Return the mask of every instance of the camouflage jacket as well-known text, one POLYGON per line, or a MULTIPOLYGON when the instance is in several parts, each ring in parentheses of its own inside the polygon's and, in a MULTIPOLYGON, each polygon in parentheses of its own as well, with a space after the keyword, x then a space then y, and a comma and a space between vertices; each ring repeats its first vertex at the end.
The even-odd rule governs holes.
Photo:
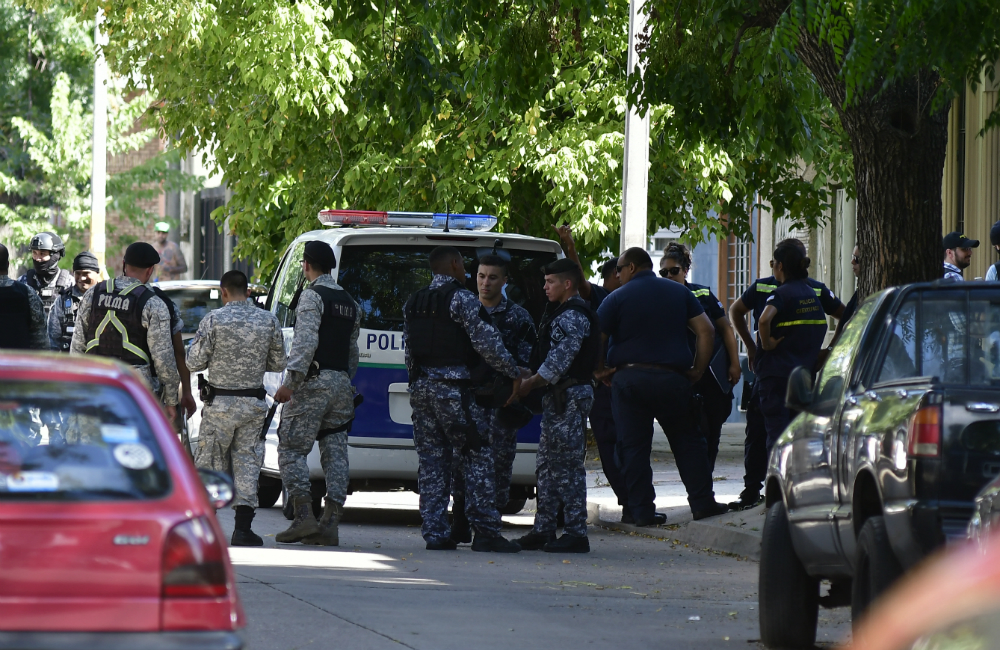
POLYGON ((280 372, 285 369, 286 361, 282 331, 276 317, 271 313, 245 301, 233 301, 207 314, 199 324, 198 330, 187 351, 187 366, 192 373, 208 369, 208 381, 217 388, 229 390, 254 389, 262 385, 265 372, 280 372))

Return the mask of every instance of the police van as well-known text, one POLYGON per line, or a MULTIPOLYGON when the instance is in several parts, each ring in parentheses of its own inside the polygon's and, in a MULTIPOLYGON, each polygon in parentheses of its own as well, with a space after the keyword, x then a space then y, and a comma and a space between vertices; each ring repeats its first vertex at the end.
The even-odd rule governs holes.
MULTIPOLYGON (((558 242, 515 234, 491 233, 497 219, 491 216, 342 211, 323 211, 319 220, 328 228, 299 235, 284 253, 268 294, 266 307, 276 316, 283 329, 287 350, 291 349, 295 314, 291 304, 303 276, 300 262, 306 242, 317 240, 329 243, 339 261, 331 276, 359 303, 361 314, 359 344, 360 364, 353 383, 364 400, 357 409, 349 438, 350 491, 417 490, 418 457, 415 452, 403 346, 403 307, 410 295, 431 283, 428 255, 433 248, 444 245, 456 247, 465 257, 468 288, 477 294, 475 273, 477 258, 495 251, 509 262, 509 281, 503 292, 507 298, 526 308, 537 324, 547 301, 544 291, 542 267, 563 256, 558 242)), ((506 514, 517 513, 534 494, 536 457, 541 421, 537 417, 519 433, 509 504, 501 510, 506 514)), ((259 493, 261 507, 271 507, 282 492, 277 454, 279 407, 266 435, 266 448, 259 493)), ((315 507, 326 491, 316 444, 308 457, 315 507)), ((265 387, 270 396, 279 388, 284 375, 270 372, 265 378, 265 387)))

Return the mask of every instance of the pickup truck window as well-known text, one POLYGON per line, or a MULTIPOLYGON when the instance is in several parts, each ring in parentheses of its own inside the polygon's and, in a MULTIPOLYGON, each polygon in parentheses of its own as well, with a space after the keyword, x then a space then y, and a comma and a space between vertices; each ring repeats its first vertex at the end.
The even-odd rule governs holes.
POLYGON ((917 377, 933 377, 941 383, 985 386, 1000 385, 1000 297, 992 293, 973 293, 967 303, 964 296, 950 292, 945 295, 924 294, 922 301, 919 294, 912 294, 897 311, 877 383, 917 377))
POLYGON ((829 357, 821 370, 816 384, 815 403, 819 410, 835 409, 842 399, 845 387, 845 381, 848 376, 869 318, 876 305, 875 301, 870 300, 863 303, 856 313, 847 323, 840 338, 833 348, 829 357))

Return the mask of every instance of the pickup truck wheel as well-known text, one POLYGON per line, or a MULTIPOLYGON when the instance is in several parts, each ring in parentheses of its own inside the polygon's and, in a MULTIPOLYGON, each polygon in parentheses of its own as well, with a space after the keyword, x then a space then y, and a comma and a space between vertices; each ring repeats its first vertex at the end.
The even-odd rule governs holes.
POLYGON ((813 647, 815 643, 819 603, 819 581, 808 575, 793 548, 789 523, 784 503, 779 501, 770 507, 766 516, 762 537, 759 582, 759 619, 761 640, 766 647, 788 649, 813 647))
POLYGON ((280 480, 267 475, 260 474, 258 484, 258 508, 270 508, 274 506, 278 499, 282 494, 282 483, 280 480))
POLYGON ((852 619, 856 622, 877 598, 882 593, 902 574, 902 568, 890 545, 883 516, 874 516, 866 520, 861 530, 858 540, 854 566, 855 570, 852 593, 852 619))

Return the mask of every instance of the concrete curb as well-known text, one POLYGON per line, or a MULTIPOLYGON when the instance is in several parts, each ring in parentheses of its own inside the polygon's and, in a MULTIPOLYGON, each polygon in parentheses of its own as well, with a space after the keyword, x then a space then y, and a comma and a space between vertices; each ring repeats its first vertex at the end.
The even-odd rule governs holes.
POLYGON ((625 533, 632 533, 667 540, 675 540, 693 547, 733 554, 759 561, 763 524, 763 505, 747 511, 729 513, 699 521, 692 521, 688 508, 672 508, 667 510, 668 523, 662 526, 642 527, 604 520, 600 516, 600 507, 598 503, 588 501, 588 523, 605 529, 625 533))

